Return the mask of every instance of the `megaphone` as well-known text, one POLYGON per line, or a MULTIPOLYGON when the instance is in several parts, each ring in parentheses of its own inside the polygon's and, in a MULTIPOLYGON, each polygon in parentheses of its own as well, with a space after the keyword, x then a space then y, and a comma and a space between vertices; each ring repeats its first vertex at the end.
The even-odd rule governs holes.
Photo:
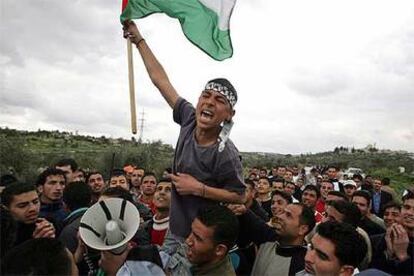
POLYGON ((140 215, 135 205, 124 199, 114 198, 110 198, 98 202, 91 206, 84 214, 81 219, 79 228, 80 236, 87 246, 97 250, 104 251, 108 250, 115 254, 120 254, 127 248, 127 244, 133 237, 136 233, 138 229, 140 221, 140 215))

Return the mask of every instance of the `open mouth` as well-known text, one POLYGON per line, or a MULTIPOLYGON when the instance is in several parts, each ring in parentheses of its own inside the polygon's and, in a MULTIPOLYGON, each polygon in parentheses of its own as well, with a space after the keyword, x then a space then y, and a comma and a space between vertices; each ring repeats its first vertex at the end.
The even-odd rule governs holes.
POLYGON ((206 120, 210 120, 214 117, 214 113, 212 111, 208 110, 202 110, 201 113, 201 118, 208 119, 206 120))

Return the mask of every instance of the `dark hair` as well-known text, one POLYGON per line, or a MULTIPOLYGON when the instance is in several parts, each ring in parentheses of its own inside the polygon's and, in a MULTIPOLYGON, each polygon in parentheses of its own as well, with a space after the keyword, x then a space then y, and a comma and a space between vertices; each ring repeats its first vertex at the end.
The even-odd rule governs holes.
POLYGON ((272 198, 274 197, 272 196, 278 195, 280 196, 287 201, 288 204, 291 204, 293 200, 292 199, 291 194, 290 196, 287 192, 283 191, 276 190, 272 192, 271 197, 272 198))
POLYGON ((357 226, 361 219, 361 213, 357 206, 348 201, 336 200, 332 200, 334 201, 327 201, 327 205, 332 207, 344 216, 343 221, 341 222, 347 223, 353 226, 353 227, 357 227, 357 226))
MULTIPOLYGON (((315 186, 311 184, 307 184, 309 185, 306 185, 303 191, 304 193, 307 190, 314 191, 316 194, 317 198, 320 198, 321 195, 319 189, 315 186)), ((303 196, 303 193, 302 194, 303 196)))
POLYGON ((348 201, 348 199, 345 194, 339 191, 337 191, 331 190, 333 191, 329 191, 328 194, 329 195, 333 195, 341 198, 345 200, 346 201, 348 201))
POLYGON ((332 168, 336 170, 334 171, 338 171, 339 169, 339 167, 332 164, 331 164, 327 166, 326 170, 328 170, 332 168))
MULTIPOLYGON (((224 78, 215 78, 217 79, 213 79, 209 81, 208 82, 208 83, 213 82, 218 83, 228 88, 228 90, 232 92, 236 99, 237 102, 238 98, 238 97, 236 89, 234 87, 230 82, 230 81, 224 78)), ((234 108, 230 105, 232 104, 229 104, 231 108, 234 108)))
POLYGON ((354 174, 352 177, 352 179, 359 179, 361 182, 363 179, 362 175, 358 174, 354 174))
POLYGON ((315 211, 310 208, 306 206, 301 203, 291 203, 294 205, 300 206, 302 207, 302 211, 300 215, 299 220, 301 225, 307 225, 308 227, 308 229, 306 233, 304 234, 306 235, 311 231, 312 231, 316 224, 315 215, 315 211))
POLYGON ((70 211, 74 211, 80 208, 87 207, 89 207, 91 202, 92 195, 92 191, 90 187, 90 186, 83 182, 77 181, 79 182, 73 182, 69 185, 66 186, 63 192, 63 202, 66 204, 70 211))
POLYGON ((110 178, 115 177, 122 176, 126 176, 126 175, 123 169, 120 169, 116 168, 118 169, 113 169, 110 174, 110 178))
POLYGON ((263 177, 259 177, 259 180, 263 179, 267 181, 269 184, 270 186, 270 181, 268 177, 264 176, 263 177))
POLYGON ((371 200, 371 195, 369 191, 363 190, 358 190, 360 191, 355 191, 353 194, 352 198, 356 197, 357 196, 362 197, 366 199, 368 205, 370 204, 371 200))
POLYGON ((65 172, 59 169, 53 168, 47 168, 39 175, 36 181, 36 186, 44 185, 46 181, 47 177, 51 176, 52 175, 60 175, 64 177, 66 183, 65 172))
POLYGON ((279 182, 283 183, 284 186, 286 181, 285 180, 285 179, 278 177, 275 178, 272 178, 271 182, 273 183, 274 182, 279 182))
POLYGON ((381 181, 384 186, 390 185, 390 178, 386 177, 381 180, 381 181))
POLYGON ((172 169, 173 168, 169 167, 164 169, 167 173, 171 174, 172 173, 172 169))
POLYGON ((110 187, 103 191, 102 195, 105 196, 111 197, 124 199, 129 201, 135 204, 133 198, 132 194, 128 191, 121 187, 117 186, 115 187, 110 187))
POLYGON ((142 178, 141 180, 143 184, 143 180, 147 177, 151 176, 155 178, 157 184, 158 182, 157 178, 155 174, 156 173, 150 172, 146 172, 142 178))
POLYGON ((34 191, 36 192, 36 188, 35 186, 31 184, 21 183, 14 183, 9 185, 2 191, 1 196, 1 202, 4 206, 9 207, 12 201, 14 196, 29 192, 34 191))
POLYGON ((255 188, 255 184, 253 180, 247 179, 245 179, 244 184, 250 186, 251 186, 252 190, 253 189, 255 188))
POLYGON ((39 238, 35 239, 31 239, 11 249, 2 260, 2 269, 1 274, 6 275, 70 275, 72 271, 71 260, 65 247, 62 242, 57 239, 45 238, 39 238))
POLYGON ((398 203, 394 201, 390 201, 386 203, 383 207, 384 212, 386 211, 384 210, 391 208, 395 208, 399 210, 401 210, 401 204, 398 203))
POLYGON ((103 177, 102 173, 98 171, 91 171, 86 175, 85 180, 85 182, 88 183, 89 181, 89 179, 92 175, 99 174, 103 177))
POLYGON ((325 222, 320 224, 317 228, 316 233, 322 237, 327 239, 331 241, 335 246, 334 254, 338 258, 340 265, 350 265, 356 268, 362 261, 364 259, 367 252, 367 247, 366 243, 360 234, 356 230, 355 228, 350 225, 346 223, 332 222, 325 222))
POLYGON ((17 222, 12 216, 9 211, 2 207, 0 207, 0 220, 1 230, 0 255, 0 259, 3 259, 4 255, 12 248, 16 245, 15 244, 17 236, 17 222))
POLYGON ((213 239, 215 244, 222 244, 226 245, 228 250, 232 248, 237 238, 239 230, 239 225, 238 220, 234 214, 226 207, 219 205, 211 205, 207 207, 199 209, 196 218, 200 220, 201 223, 208 227, 213 227, 214 229, 213 239))
POLYGON ((78 165, 74 159, 70 158, 65 158, 67 159, 62 159, 57 162, 54 166, 54 167, 58 167, 69 166, 71 167, 72 171, 76 171, 78 169, 78 165))
POLYGON ((285 187, 286 186, 290 184, 295 186, 296 189, 296 184, 294 182, 286 181, 285 183, 285 187))
POLYGON ((0 177, 0 186, 7 186, 11 184, 19 182, 18 181, 18 179, 13 175, 9 174, 5 174, 0 177))
POLYGON ((157 184, 161 183, 162 182, 166 182, 171 183, 172 182, 171 178, 161 178, 157 184))
POLYGON ((414 190, 412 187, 411 189, 407 189, 406 192, 406 193, 402 198, 402 200, 403 202, 409 199, 414 199, 414 190))

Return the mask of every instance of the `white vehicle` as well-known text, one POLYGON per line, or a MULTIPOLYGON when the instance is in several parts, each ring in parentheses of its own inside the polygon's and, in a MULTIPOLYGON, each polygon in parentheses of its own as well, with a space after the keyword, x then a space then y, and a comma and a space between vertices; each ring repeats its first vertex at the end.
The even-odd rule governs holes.
POLYGON ((363 176, 364 177, 365 175, 362 170, 363 169, 351 167, 344 171, 344 174, 347 174, 351 179, 354 174, 359 174, 363 176))

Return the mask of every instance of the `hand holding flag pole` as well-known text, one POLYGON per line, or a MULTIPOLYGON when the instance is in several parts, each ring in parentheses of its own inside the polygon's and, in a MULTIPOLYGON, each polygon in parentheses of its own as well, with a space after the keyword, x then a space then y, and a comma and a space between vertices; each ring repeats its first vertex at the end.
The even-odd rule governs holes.
MULTIPOLYGON (((133 134, 137 134, 137 127, 135 99, 134 75, 133 66, 133 59, 132 48, 131 37, 130 37, 126 35, 129 35, 124 33, 124 35, 127 39, 127 48, 128 66, 129 88, 130 101, 131 123, 131 129, 133 134)), ((127 6, 128 0, 122 0, 122 10, 123 12, 126 6, 127 6)), ((125 29, 125 24, 124 26, 124 31, 125 29)))

